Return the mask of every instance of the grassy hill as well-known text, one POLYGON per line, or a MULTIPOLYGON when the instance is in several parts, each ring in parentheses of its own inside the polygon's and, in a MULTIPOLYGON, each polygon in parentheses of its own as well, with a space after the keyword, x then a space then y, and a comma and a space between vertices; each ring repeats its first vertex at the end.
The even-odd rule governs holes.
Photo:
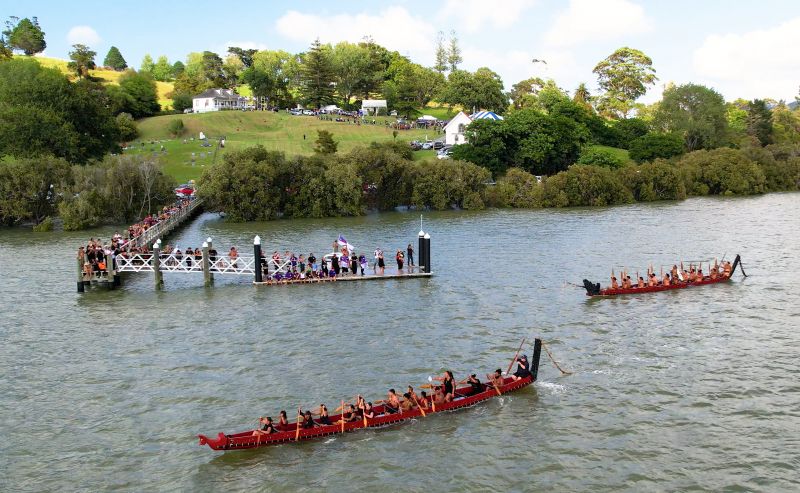
MULTIPOLYGON (((358 145, 365 145, 375 141, 389 141, 394 139, 393 130, 385 126, 384 121, 394 121, 395 117, 377 117, 377 125, 357 125, 350 123, 320 120, 312 116, 293 116, 285 112, 237 111, 225 111, 197 114, 168 115, 142 119, 138 124, 140 135, 133 150, 127 150, 126 153, 159 154, 165 166, 165 171, 180 181, 199 178, 203 169, 227 151, 259 144, 270 150, 283 151, 290 155, 298 154, 307 155, 312 154, 318 130, 329 130, 339 144, 339 151, 346 151, 358 145), (171 138, 168 129, 169 124, 176 119, 182 119, 186 131, 178 138, 171 138), (201 147, 198 136, 202 130, 214 146, 210 148, 201 147), (226 147, 215 152, 217 138, 226 137, 226 147), (166 152, 161 151, 162 144, 166 152), (192 152, 195 158, 192 164, 192 152)), ((433 130, 398 130, 397 140, 407 142, 413 140, 433 139, 438 136, 433 130)), ((431 151, 425 155, 434 155, 431 151)))
MULTIPOLYGON (((172 109, 172 100, 166 96, 173 91, 173 83, 167 82, 156 81, 158 101, 163 110, 172 109)), ((74 75, 67 67, 68 61, 60 59, 44 57, 34 57, 33 59, 39 62, 43 67, 56 68, 74 79, 74 75)), ((90 75, 105 84, 118 84, 118 80, 122 73, 112 70, 107 70, 100 68, 95 70, 90 70, 90 75)), ((31 58, 19 55, 14 55, 23 58, 31 58)))

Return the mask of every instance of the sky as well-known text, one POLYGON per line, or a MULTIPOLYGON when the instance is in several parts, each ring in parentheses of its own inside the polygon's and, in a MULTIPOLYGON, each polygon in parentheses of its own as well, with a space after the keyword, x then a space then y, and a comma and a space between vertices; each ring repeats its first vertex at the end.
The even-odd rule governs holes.
POLYGON ((356 42, 367 36, 425 66, 433 66, 437 32, 456 32, 464 60, 460 68, 474 70, 485 65, 501 75, 506 88, 519 81, 534 76, 554 79, 559 86, 572 92, 582 81, 597 94, 597 80, 591 69, 620 46, 630 46, 651 56, 659 81, 640 101, 656 102, 667 84, 699 83, 714 88, 728 100, 762 98, 793 100, 800 84, 800 0, 727 1, 723 0, 483 0, 305 1, 280 2, 239 0, 235 3, 202 0, 166 2, 116 0, 112 1, 0 0, 4 15, 37 16, 47 38, 46 56, 66 59, 73 43, 87 44, 98 53, 97 62, 101 63, 111 45, 118 46, 129 65, 138 68, 144 55, 166 55, 170 61, 184 60, 188 52, 210 50, 224 56, 228 46, 301 52, 317 37, 324 43, 356 42))

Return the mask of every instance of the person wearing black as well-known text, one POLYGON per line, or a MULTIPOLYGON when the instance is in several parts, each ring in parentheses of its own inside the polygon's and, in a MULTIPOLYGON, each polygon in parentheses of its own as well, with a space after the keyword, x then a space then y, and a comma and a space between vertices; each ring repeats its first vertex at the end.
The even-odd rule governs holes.
POLYGON ((334 254, 331 259, 331 267, 334 271, 337 276, 339 276, 341 269, 339 264, 339 260, 338 256, 334 254))
POLYGON ((269 274, 268 262, 263 251, 264 250, 260 251, 260 257, 259 261, 261 269, 262 269, 263 277, 267 278, 269 274))
POLYGON ((476 376, 476 374, 471 374, 467 382, 472 388, 472 394, 475 394, 481 392, 483 388, 483 384, 480 381, 476 376))
POLYGON ((274 425, 271 417, 260 417, 259 422, 263 428, 254 430, 251 436, 258 436, 271 434, 278 432, 274 425))
POLYGON ((353 253, 352 252, 350 256, 350 260, 351 272, 355 275, 356 275, 358 268, 359 263, 358 262, 358 257, 353 253))
POLYGON ((409 268, 414 266, 414 260, 413 253, 414 255, 414 250, 411 243, 409 243, 407 247, 407 258, 409 268))
POLYGON ((526 357, 523 353, 517 360, 517 368, 515 372, 511 377, 516 381, 523 379, 529 376, 530 374, 529 364, 526 357))

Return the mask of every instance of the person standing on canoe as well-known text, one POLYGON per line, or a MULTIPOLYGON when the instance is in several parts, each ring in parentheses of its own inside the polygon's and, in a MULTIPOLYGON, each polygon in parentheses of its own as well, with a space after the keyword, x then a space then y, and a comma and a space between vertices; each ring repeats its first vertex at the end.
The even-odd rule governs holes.
POLYGON ((523 354, 518 358, 516 362, 518 366, 515 372, 512 376, 515 382, 525 378, 531 375, 526 355, 523 354))

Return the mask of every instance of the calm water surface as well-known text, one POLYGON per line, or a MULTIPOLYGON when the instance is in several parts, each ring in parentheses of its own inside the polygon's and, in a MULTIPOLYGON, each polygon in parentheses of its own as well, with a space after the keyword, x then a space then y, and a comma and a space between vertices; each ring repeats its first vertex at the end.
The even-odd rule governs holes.
MULTIPOLYGON (((595 209, 426 213, 424 229, 432 234, 433 279, 255 288, 244 278, 219 278, 214 289, 204 289, 201 275, 165 276, 166 290, 156 293, 150 275, 129 275, 122 290, 75 293, 74 250, 87 236, 111 236, 114 227, 79 233, 38 233, 0 229, 0 491, 316 491, 400 488, 407 491, 674 491, 678 490, 793 491, 800 489, 800 371, 800 285, 796 268, 800 234, 800 194, 773 194, 745 199, 695 199, 682 202, 595 209), (562 365, 575 373, 564 377, 544 358, 537 385, 462 412, 310 443, 222 454, 197 446, 196 434, 238 431, 250 427, 257 416, 326 402, 330 407, 360 391, 377 400, 389 388, 419 383, 448 367, 458 375, 506 366, 522 336, 542 336, 562 365), (694 260, 741 253, 749 277, 723 285, 616 299, 591 300, 571 284, 587 277, 605 282, 611 268, 671 265, 675 259, 694 260)), ((363 251, 404 247, 420 229, 417 213, 392 213, 352 219, 279 221, 232 226, 207 213, 168 240, 182 248, 197 246, 209 235, 221 251, 233 244, 249 254, 253 235, 260 234, 268 249, 322 252, 340 232, 363 251)))

